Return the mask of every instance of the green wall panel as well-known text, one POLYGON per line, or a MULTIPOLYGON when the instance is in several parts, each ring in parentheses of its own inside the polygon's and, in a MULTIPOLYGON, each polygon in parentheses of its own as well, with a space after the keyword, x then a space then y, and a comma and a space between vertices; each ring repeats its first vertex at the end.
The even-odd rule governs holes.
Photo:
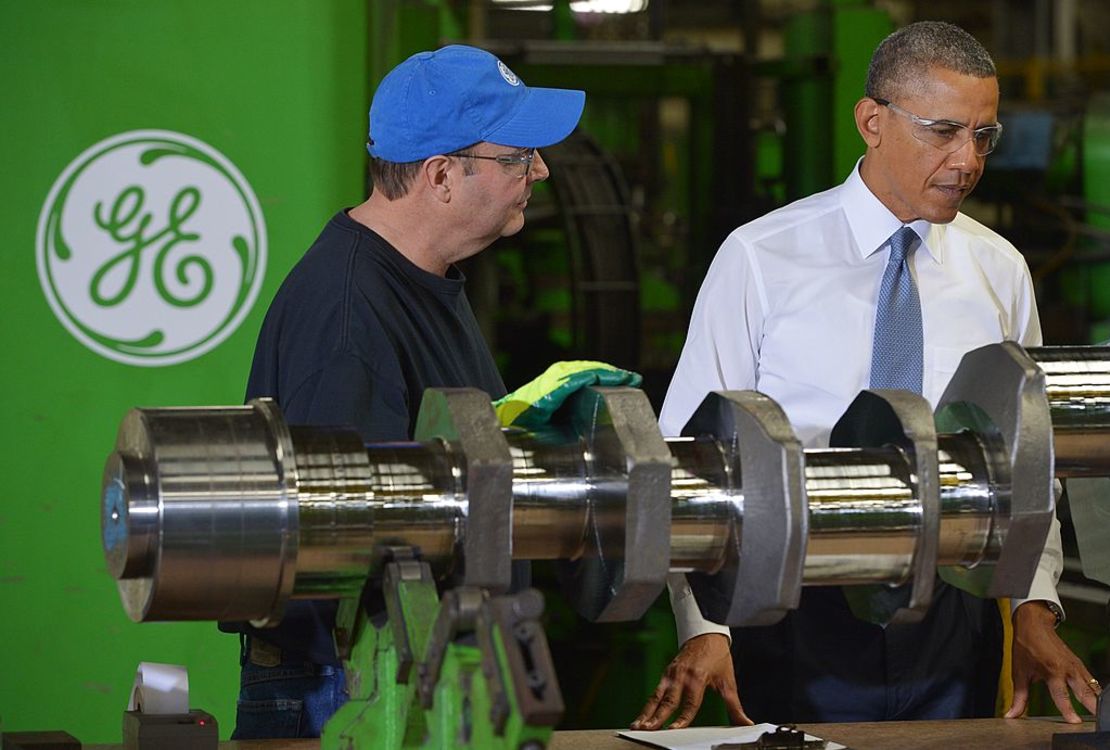
MULTIPOLYGON (((100 473, 123 413, 134 405, 240 403, 254 340, 266 306, 288 268, 297 260, 334 210, 362 200, 366 109, 369 97, 366 3, 362 0, 162 0, 0 0, 0 70, 3 82, 3 128, 0 140, 0 234, 3 250, 0 391, 5 399, 2 457, 7 497, 0 505, 0 722, 4 731, 62 728, 87 743, 119 742, 121 717, 139 661, 161 661, 188 665, 193 705, 215 712, 224 738, 232 730, 237 686, 237 638, 217 633, 212 623, 132 623, 126 618, 99 548, 100 473), (93 352, 69 333, 50 308, 36 269, 36 236, 40 213, 56 180, 83 150, 116 134, 139 130, 175 131, 207 144, 232 162, 252 188, 264 218, 268 249, 262 284, 244 319, 218 346, 189 361, 157 367, 127 365, 93 352)), ((150 265, 140 266, 140 283, 146 283, 150 265)))
POLYGON ((833 17, 832 42, 836 58, 836 73, 833 83, 833 133, 834 151, 832 173, 835 183, 846 179, 866 149, 855 125, 854 112, 855 104, 864 96, 868 68, 873 51, 885 37, 894 31, 894 25, 888 13, 851 0, 841 0, 833 5, 836 10, 833 17))

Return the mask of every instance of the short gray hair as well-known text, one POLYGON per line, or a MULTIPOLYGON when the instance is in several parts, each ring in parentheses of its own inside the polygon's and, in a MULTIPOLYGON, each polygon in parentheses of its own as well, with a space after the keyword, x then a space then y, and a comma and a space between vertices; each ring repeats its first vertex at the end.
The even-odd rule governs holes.
POLYGON ((997 77, 997 72, 994 63, 986 49, 970 34, 963 29, 950 23, 934 21, 919 21, 911 24, 887 36, 880 44, 871 58, 866 81, 865 96, 872 98, 894 99, 898 93, 919 85, 932 66, 979 78, 997 77))
MULTIPOLYGON (((390 162, 371 156, 369 166, 369 171, 372 188, 381 192, 385 198, 392 201, 405 196, 419 175, 424 160, 400 163, 390 162)), ((463 168, 464 175, 468 176, 475 173, 475 169, 470 162, 464 161, 463 168)), ((468 146, 445 156, 465 156, 468 149, 473 146, 468 146)))

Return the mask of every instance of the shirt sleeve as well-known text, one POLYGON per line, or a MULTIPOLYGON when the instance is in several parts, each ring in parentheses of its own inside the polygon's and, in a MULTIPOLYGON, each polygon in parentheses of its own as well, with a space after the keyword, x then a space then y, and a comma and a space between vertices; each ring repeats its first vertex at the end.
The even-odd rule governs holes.
POLYGON ((756 388, 759 351, 766 305, 761 279, 751 249, 734 233, 722 245, 709 269, 695 303, 685 343, 660 414, 660 426, 666 436, 678 436, 684 426, 706 395, 715 390, 756 388))
POLYGON ((730 627, 715 623, 703 617, 685 575, 680 573, 667 575, 667 584, 672 610, 675 617, 678 643, 682 644, 691 638, 710 633, 719 633, 731 639, 730 627))
POLYGON ((1014 287, 1016 291, 1012 314, 1015 325, 1013 338, 1024 347, 1038 347, 1043 345, 1042 332, 1031 277, 1027 266, 1023 260, 1020 267, 1020 278, 1014 287))
MULTIPOLYGON (((1027 598, 1020 599, 1016 598, 1011 599, 1011 613, 1027 601, 1051 601, 1063 611, 1056 588, 1063 570, 1062 538, 1058 519, 1054 516, 1027 598)), ((1017 283, 1013 311, 1015 324, 1014 337, 1023 347, 1039 347, 1043 342, 1032 282, 1027 266, 1023 262, 1021 266, 1021 277, 1017 283)), ((1057 503, 1062 493, 1062 486, 1059 480, 1054 480, 1053 489, 1057 503)))
MULTIPOLYGON (((1015 598, 1011 599, 1011 613, 1027 601, 1050 601, 1060 608, 1060 612, 1064 613, 1056 588, 1063 570, 1063 554, 1059 520, 1054 516, 1027 598, 1021 599, 1015 598)), ((1060 483, 1056 480, 1054 489, 1058 499, 1060 483)))
MULTIPOLYGON (((665 436, 677 436, 706 395, 715 390, 736 389, 753 389, 757 386, 758 355, 766 306, 762 283, 751 249, 734 233, 722 245, 709 269, 696 300, 686 341, 660 415, 660 426, 665 436)), ((729 628, 703 617, 684 574, 670 574, 667 582, 679 645, 700 634, 719 633, 731 638, 729 628)))

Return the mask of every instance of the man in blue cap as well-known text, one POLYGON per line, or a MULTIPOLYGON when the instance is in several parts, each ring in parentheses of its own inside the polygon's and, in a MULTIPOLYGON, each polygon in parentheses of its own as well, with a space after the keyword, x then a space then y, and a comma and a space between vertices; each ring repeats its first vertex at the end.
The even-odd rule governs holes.
MULTIPOLYGON (((498 399, 507 392, 466 298, 463 275, 454 264, 482 251, 494 240, 520 231, 533 184, 549 176, 538 149, 562 141, 576 126, 585 104, 583 91, 527 87, 505 64, 484 50, 456 45, 410 57, 382 79, 371 104, 368 148, 373 191, 364 203, 337 213, 286 278, 270 306, 257 341, 246 397, 274 397, 291 424, 355 427, 367 443, 411 439, 423 391, 429 387, 477 387, 498 399)), ((343 672, 333 644, 335 601, 294 601, 277 628, 259 630, 246 623, 222 623, 221 628, 242 634, 242 673, 235 739, 319 736, 325 722, 346 699, 343 672)))

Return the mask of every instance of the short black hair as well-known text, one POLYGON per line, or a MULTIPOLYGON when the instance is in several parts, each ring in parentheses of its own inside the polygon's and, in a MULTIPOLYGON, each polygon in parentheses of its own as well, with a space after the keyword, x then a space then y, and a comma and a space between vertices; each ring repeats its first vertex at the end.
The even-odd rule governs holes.
POLYGON ((887 36, 879 45, 872 56, 867 75, 865 93, 866 97, 897 100, 898 94, 919 84, 933 66, 979 78, 997 77, 997 72, 990 54, 973 36, 963 29, 947 22, 931 21, 919 21, 904 27, 887 36))

